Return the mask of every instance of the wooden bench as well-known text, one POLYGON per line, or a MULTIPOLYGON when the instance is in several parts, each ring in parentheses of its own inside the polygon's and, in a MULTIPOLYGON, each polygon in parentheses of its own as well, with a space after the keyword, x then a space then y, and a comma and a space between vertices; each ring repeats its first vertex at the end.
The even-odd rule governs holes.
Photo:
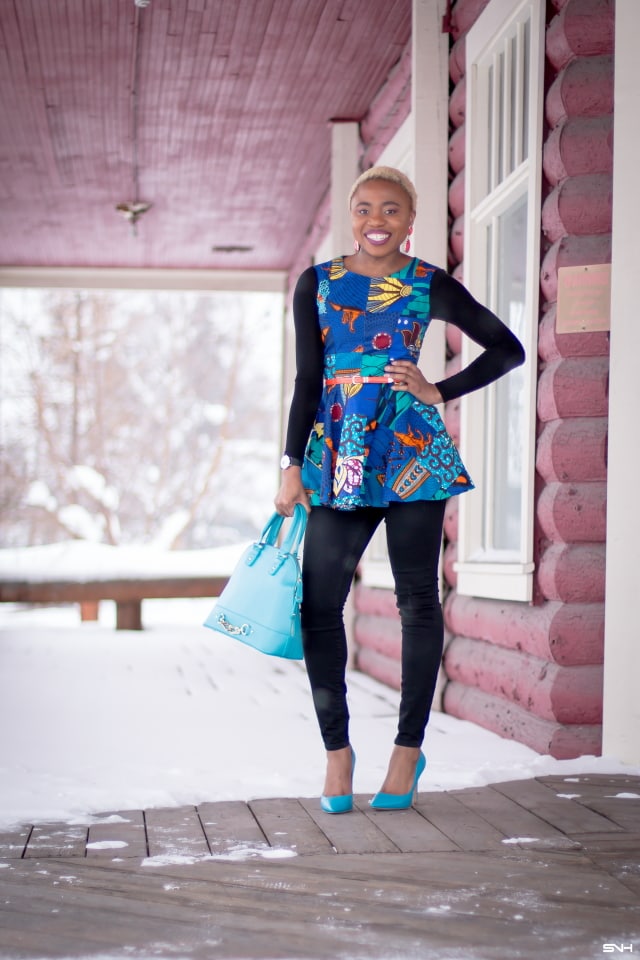
POLYGON ((54 579, 33 581, 9 580, 0 580, 0 602, 39 604, 79 603, 82 620, 97 620, 100 600, 113 600, 116 604, 116 630, 142 630, 142 600, 147 599, 158 599, 218 597, 227 582, 228 576, 186 576, 181 577, 169 577, 92 580, 81 582, 54 579))

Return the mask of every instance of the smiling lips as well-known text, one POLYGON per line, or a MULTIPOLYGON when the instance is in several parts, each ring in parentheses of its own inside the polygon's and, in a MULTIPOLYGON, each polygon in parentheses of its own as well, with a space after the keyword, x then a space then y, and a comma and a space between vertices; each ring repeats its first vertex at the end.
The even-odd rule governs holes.
POLYGON ((369 242, 375 245, 380 245, 386 243, 391 236, 390 233, 375 232, 364 234, 369 242))

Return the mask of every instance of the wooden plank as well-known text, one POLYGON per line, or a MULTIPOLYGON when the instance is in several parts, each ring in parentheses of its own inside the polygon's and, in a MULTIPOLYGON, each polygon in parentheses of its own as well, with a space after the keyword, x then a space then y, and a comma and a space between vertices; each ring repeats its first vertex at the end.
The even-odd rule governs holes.
POLYGON ((110 580, 98 580, 82 582, 66 581, 40 581, 0 580, 0 602, 40 603, 97 601, 107 599, 122 603, 158 598, 174 598, 217 597, 226 584, 229 577, 164 577, 144 579, 110 580))
POLYGON ((367 798, 355 796, 355 806, 352 812, 342 815, 330 815, 321 810, 318 798, 303 799, 299 801, 308 814, 328 839, 335 852, 340 854, 349 853, 365 854, 397 852, 398 848, 364 813, 367 798))
POLYGON ((640 776, 625 774, 620 775, 614 774, 583 774, 574 776, 546 776, 535 778, 540 782, 560 792, 583 792, 587 789, 615 788, 620 791, 627 790, 636 790, 640 793, 640 776))
POLYGON ((106 858, 111 859, 115 857, 142 858, 148 856, 148 849, 146 835, 144 814, 140 811, 124 811, 117 814, 106 814, 101 817, 101 822, 90 824, 86 852, 86 857, 91 858, 106 858))
POLYGON ((28 858, 71 857, 84 857, 88 830, 87 826, 54 823, 36 825, 32 830, 24 856, 28 858))
POLYGON ((640 799, 619 797, 604 797, 596 798, 580 799, 580 803, 598 814, 603 816, 626 831, 637 833, 640 832, 640 799))
POLYGON ((355 957, 468 957, 477 960, 506 960, 515 953, 520 960, 535 960, 556 954, 560 942, 565 960, 581 960, 596 955, 614 930, 618 939, 636 939, 640 928, 638 896, 577 853, 531 857, 457 851, 431 854, 344 855, 338 860, 330 853, 270 862, 233 863, 205 860, 189 865, 141 866, 132 860, 117 863, 78 859, 69 870, 69 861, 16 861, 14 871, 0 871, 0 956, 83 956, 120 952, 125 943, 133 954, 149 952, 151 945, 165 956, 188 956, 197 960, 227 960, 231 958, 297 957, 301 960, 351 960, 355 957))
POLYGON ((591 861, 634 893, 640 903, 640 832, 616 835, 609 833, 599 835, 595 834, 579 835, 574 838, 578 841, 589 856, 591 861))
POLYGON ((452 791, 451 795, 506 836, 502 842, 506 839, 526 838, 527 846, 533 841, 543 842, 545 846, 557 846, 565 849, 570 842, 562 832, 498 791, 488 787, 452 791))
POLYGON ((269 849, 269 844, 249 806, 244 802, 233 801, 200 804, 197 809, 212 855, 228 855, 243 848, 252 849, 269 849))
POLYGON ((298 800, 289 798, 281 799, 262 799, 251 801, 249 805, 270 845, 274 847, 285 847, 295 850, 298 855, 305 854, 332 852, 333 847, 325 833, 321 830, 298 800))
POLYGON ((11 831, 5 831, 0 833, 0 857, 10 859, 22 857, 29 839, 32 830, 32 826, 23 826, 11 831))
POLYGON ((372 809, 363 798, 360 804, 367 817, 377 829, 390 841, 394 848, 402 852, 431 852, 456 851, 460 849, 455 842, 444 834, 417 809, 411 809, 399 811, 384 811, 372 809))
POLYGON ((494 789, 511 799, 569 836, 577 833, 602 832, 608 831, 615 832, 621 828, 604 817, 586 808, 574 800, 559 796, 556 791, 535 780, 497 783, 493 785, 494 789))
POLYGON ((482 851, 501 846, 505 835, 462 803, 453 795, 446 793, 424 793, 418 795, 415 805, 420 814, 461 849, 467 851, 482 851))
POLYGON ((176 808, 154 808, 145 811, 145 819, 149 857, 178 855, 183 856, 207 856, 210 852, 202 825, 195 807, 184 806, 176 808))

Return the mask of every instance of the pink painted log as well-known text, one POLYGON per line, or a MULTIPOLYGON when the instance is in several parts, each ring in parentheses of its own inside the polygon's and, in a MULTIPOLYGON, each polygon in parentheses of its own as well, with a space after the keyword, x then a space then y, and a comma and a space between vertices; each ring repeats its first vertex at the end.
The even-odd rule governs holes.
POLYGON ((536 456, 536 470, 549 485, 555 481, 570 482, 605 481, 607 474, 607 448, 608 422, 606 418, 570 418, 547 422, 538 438, 536 456))
POLYGON ((546 55, 552 65, 559 70, 575 57, 589 57, 613 52, 614 40, 614 0, 568 0, 558 15, 552 19, 547 29, 546 38, 546 55))
POLYGON ((464 213, 465 193, 465 183, 464 170, 461 170, 453 179, 449 187, 448 196, 449 208, 453 217, 458 218, 464 213))
POLYGON ((453 681, 446 686, 443 698, 443 704, 445 712, 464 720, 472 722, 492 731, 505 738, 517 740, 542 754, 549 754, 558 759, 567 759, 588 755, 601 755, 602 729, 600 725, 589 725, 577 724, 565 725, 535 717, 523 708, 502 699, 453 681))
POLYGON ((609 333, 605 331, 560 334, 556 330, 557 306, 554 302, 543 315, 539 326, 538 345, 538 352, 541 359, 545 361, 550 361, 565 357, 609 356, 609 333))
POLYGON ((602 722, 602 683, 603 669, 601 665, 561 666, 523 653, 464 637, 454 637, 448 646, 444 660, 445 671, 448 678, 517 704, 540 718, 566 723, 594 724, 602 722))
POLYGON ((392 618, 398 619, 398 613, 394 594, 392 590, 388 589, 369 587, 357 582, 355 589, 354 598, 356 611, 371 617, 392 618))
POLYGON ((454 127, 457 128, 464 123, 466 112, 466 80, 463 76, 460 81, 455 86, 449 98, 449 117, 454 127))
POLYGON ((447 430, 456 445, 460 443, 460 400, 457 399, 446 403, 444 413, 444 422, 447 430))
POLYGON ((537 571, 537 584, 545 599, 556 600, 566 603, 600 603, 604 601, 605 593, 605 544, 550 544, 540 558, 537 571))
POLYGON ((464 245, 464 213, 455 219, 451 227, 449 237, 449 242, 454 256, 459 263, 463 259, 464 245))
POLYGON ((455 562, 457 558, 457 543, 449 543, 444 550, 442 564, 444 577, 448 585, 454 589, 457 585, 457 573, 454 567, 455 562))
POLYGON ((545 102, 545 112, 549 126, 553 128, 562 120, 568 117, 612 115, 613 111, 613 58, 608 55, 595 57, 578 58, 567 65, 556 78, 549 89, 545 102))
POLYGON ((451 497, 446 501, 444 520, 444 534, 448 541, 453 544, 457 543, 458 537, 459 498, 460 497, 451 497))
POLYGON ((461 35, 453 44, 449 57, 449 73, 452 83, 455 84, 464 76, 466 67, 466 35, 461 35))
POLYGON ((490 0, 456 0, 452 14, 452 34, 455 40, 468 31, 475 22, 490 0))
POLYGON ((577 117, 563 120, 551 131, 544 145, 543 154, 543 167, 546 178, 553 186, 570 176, 600 173, 612 173, 613 165, 613 116, 599 116, 597 117, 577 117))
POLYGON ((538 415, 540 420, 544 422, 560 418, 573 417, 603 417, 607 415, 608 405, 608 379, 609 365, 607 357, 572 357, 550 362, 541 373, 538 383, 538 415))
POLYGON ((391 659, 399 659, 401 651, 401 631, 399 619, 395 619, 371 616, 364 614, 360 614, 355 618, 354 633, 355 641, 360 649, 365 648, 373 650, 380 654, 391 659))
POLYGON ((546 198, 542 210, 542 228, 544 235, 553 243, 565 235, 589 236, 610 233, 612 216, 612 176, 605 174, 587 174, 566 179, 556 186, 546 198))
POLYGON ((565 237, 555 242, 549 249, 544 257, 541 270, 541 289, 546 300, 552 302, 557 300, 558 269, 562 267, 608 263, 611 263, 611 237, 609 233, 597 236, 573 236, 565 237))
POLYGON ((445 366, 445 378, 449 378, 459 372, 461 368, 461 355, 458 353, 449 360, 447 362, 445 366))
POLYGON ((454 635, 461 635, 487 641, 509 649, 521 650, 541 659, 568 666, 602 663, 604 647, 604 604, 591 603, 571 604, 550 601, 534 606, 516 602, 492 600, 462 596, 452 592, 445 601, 444 610, 447 629, 454 635))
POLYGON ((462 333, 460 329, 452 324, 447 324, 446 331, 446 341, 449 348, 454 355, 460 354, 462 347, 462 333))
POLYGON ((604 542, 606 538, 606 482, 576 483, 555 482, 546 485, 539 497, 536 508, 536 515, 541 528, 546 537, 553 542, 570 543, 604 542))
POLYGON ((378 140, 381 129, 391 126, 397 129, 399 125, 391 120, 398 111, 400 105, 410 107, 411 93, 411 46, 409 42, 403 52, 400 59, 390 73, 386 82, 371 104, 367 113, 360 124, 360 133, 363 143, 367 145, 378 140))
POLYGON ((465 124, 462 125, 453 131, 449 140, 448 151, 449 161, 452 171, 456 174, 460 172, 465 166, 465 124))
POLYGON ((398 660, 389 658, 372 649, 362 648, 357 651, 355 661, 357 669, 393 689, 399 690, 401 681, 401 666, 398 660))

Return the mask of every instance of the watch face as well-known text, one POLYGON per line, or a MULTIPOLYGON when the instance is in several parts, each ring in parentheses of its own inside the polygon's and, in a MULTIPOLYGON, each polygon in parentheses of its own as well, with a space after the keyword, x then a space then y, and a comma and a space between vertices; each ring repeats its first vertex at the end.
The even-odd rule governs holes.
POLYGON ((292 466, 299 467, 303 465, 301 461, 289 456, 288 454, 284 454, 280 462, 280 466, 283 471, 292 466))

